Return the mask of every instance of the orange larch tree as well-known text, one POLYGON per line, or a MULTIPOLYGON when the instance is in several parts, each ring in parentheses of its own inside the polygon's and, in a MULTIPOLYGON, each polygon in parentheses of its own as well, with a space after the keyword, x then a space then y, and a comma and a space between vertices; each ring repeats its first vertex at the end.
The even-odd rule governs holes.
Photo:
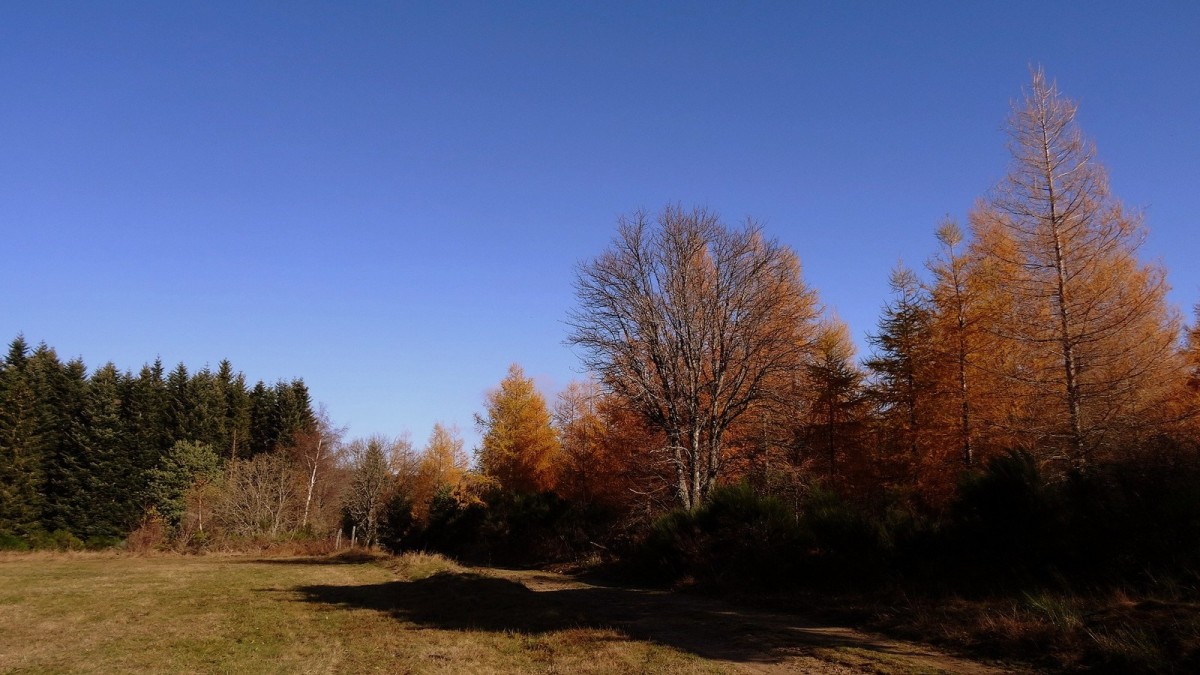
POLYGON ((483 435, 478 457, 479 467, 483 473, 496 479, 502 488, 516 492, 542 492, 554 490, 557 483, 561 449, 557 434, 551 425, 551 416, 544 398, 537 390, 532 379, 527 377, 519 365, 513 364, 499 386, 487 395, 485 414, 476 416, 476 422, 483 435))
POLYGON ((1098 453, 1112 451, 1155 426, 1163 396, 1178 377, 1177 344, 1180 329, 1178 318, 1166 303, 1165 273, 1160 266, 1141 264, 1136 252, 1146 233, 1139 216, 1128 211, 1110 193, 1105 168, 1095 160, 1095 146, 1082 135, 1075 121, 1077 107, 1037 70, 1023 99, 1014 105, 1008 127, 1013 165, 975 218, 977 230, 992 230, 991 236, 980 237, 983 254, 994 259, 1003 273, 1003 287, 1013 300, 1012 310, 996 328, 1007 338, 1018 342, 1025 353, 1016 377, 1034 385, 1040 394, 1037 405, 1042 445, 1052 459, 1062 459, 1076 471, 1085 471, 1098 453), (986 247, 986 242, 1006 244, 1000 247, 986 247))
POLYGON ((413 505, 414 518, 418 521, 424 521, 428 514, 430 505, 440 489, 453 490, 459 486, 468 470, 468 459, 464 449, 464 442, 455 427, 443 425, 439 422, 434 424, 431 434, 425 447, 417 459, 406 461, 405 465, 416 469, 411 478, 410 498, 413 505))

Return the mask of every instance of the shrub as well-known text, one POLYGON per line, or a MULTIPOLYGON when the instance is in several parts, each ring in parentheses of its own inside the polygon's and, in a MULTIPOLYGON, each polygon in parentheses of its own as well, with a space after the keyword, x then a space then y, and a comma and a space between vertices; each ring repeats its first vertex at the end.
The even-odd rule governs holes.
POLYGON ((14 534, 0 532, 0 551, 28 551, 30 548, 29 543, 24 539, 14 534))
MULTIPOLYGON (((843 498, 834 492, 817 486, 811 492, 803 507, 801 521, 811 540, 811 545, 804 560, 805 575, 809 583, 821 586, 839 586, 847 583, 858 584, 879 581, 890 566, 889 555, 894 545, 888 531, 862 506, 843 498)), ((905 519, 898 513, 893 517, 897 525, 905 519)))
POLYGON ((125 540, 119 537, 100 535, 94 535, 89 537, 84 543, 84 547, 89 550, 100 550, 118 548, 123 548, 125 545, 125 540))
POLYGON ((28 540, 32 548, 45 550, 70 551, 83 550, 84 542, 66 530, 59 529, 49 533, 42 531, 35 531, 28 536, 28 540))
POLYGON ((1025 452, 1013 451, 990 460, 980 472, 966 476, 959 486, 957 498, 951 508, 951 523, 947 547, 956 560, 953 564, 948 560, 946 570, 971 585, 1001 586, 1011 584, 1022 586, 1030 581, 1046 579, 1053 571, 1054 537, 1059 528, 1052 491, 1046 484, 1033 457, 1025 452))
POLYGON ((795 515, 778 499, 757 494, 749 485, 739 484, 715 489, 707 502, 694 512, 677 510, 667 514, 655 522, 636 556, 638 572, 652 579, 662 581, 690 578, 699 583, 723 586, 765 586, 792 583, 795 560, 804 552, 806 540, 795 515))
POLYGON ((130 551, 142 553, 160 549, 166 544, 168 529, 165 521, 152 506, 146 511, 139 526, 129 534, 126 540, 126 546, 130 551))
POLYGON ((384 503, 379 535, 379 543, 386 549, 394 553, 398 553, 410 547, 410 539, 415 533, 416 524, 413 515, 413 502, 406 494, 396 491, 384 503))

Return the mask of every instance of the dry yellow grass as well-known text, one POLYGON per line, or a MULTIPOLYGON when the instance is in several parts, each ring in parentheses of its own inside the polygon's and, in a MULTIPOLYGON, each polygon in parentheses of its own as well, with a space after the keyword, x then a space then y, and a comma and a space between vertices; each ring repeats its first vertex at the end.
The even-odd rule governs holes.
POLYGON ((28 554, 0 556, 0 672, 239 672, 334 673, 354 672, 571 673, 714 673, 746 670, 800 672, 993 672, 989 668, 941 654, 929 648, 782 615, 736 609, 712 600, 643 590, 598 586, 547 572, 463 568, 436 555, 390 557, 359 554, 326 557, 186 556, 164 555, 147 557, 109 554, 28 554))
POLYGON ((387 561, 320 559, 262 559, 234 556, 181 557, 177 556, 140 557, 105 554, 33 554, 0 556, 0 672, 285 672, 289 673, 398 672, 719 672, 725 668, 675 649, 630 639, 618 631, 593 628, 566 628, 535 633, 439 628, 402 620, 376 609, 308 601, 302 587, 354 588, 427 577, 456 567, 434 556, 418 556, 387 561))

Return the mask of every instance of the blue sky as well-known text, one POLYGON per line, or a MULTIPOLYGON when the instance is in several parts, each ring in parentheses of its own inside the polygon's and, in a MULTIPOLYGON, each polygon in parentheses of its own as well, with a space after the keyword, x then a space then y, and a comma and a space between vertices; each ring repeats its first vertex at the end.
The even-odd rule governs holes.
POLYGON ((577 357, 564 345, 575 264, 604 250, 619 214, 675 203, 708 206, 733 223, 751 215, 800 254, 806 279, 863 342, 887 297, 887 272, 900 259, 916 267, 934 251, 933 228, 944 215, 960 218, 1007 170, 1003 120, 1036 63, 1081 105, 1079 121, 1098 146, 1117 196, 1145 213, 1151 235, 1142 256, 1167 264, 1175 302, 1190 320, 1200 288, 1200 38, 1200 3, 957 2, 727 3, 272 3, 44 3, 0 4, 0 338, 24 335, 96 367, 109 360, 128 370, 156 357, 197 368, 228 358, 252 380, 300 377, 352 435, 409 433, 422 444, 435 421, 457 424, 473 444, 473 414, 512 361, 521 363, 549 393, 580 375, 577 357))

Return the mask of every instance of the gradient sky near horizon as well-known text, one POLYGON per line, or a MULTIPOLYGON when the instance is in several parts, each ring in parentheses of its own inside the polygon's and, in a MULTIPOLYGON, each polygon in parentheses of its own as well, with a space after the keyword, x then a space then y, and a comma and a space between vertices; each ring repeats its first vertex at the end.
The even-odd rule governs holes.
POLYGON ((47 343, 63 357, 134 370, 157 357, 195 369, 227 358, 252 381, 299 377, 352 436, 407 433, 421 446, 435 421, 457 424, 472 446, 478 437, 471 418, 511 362, 519 362, 551 394, 580 374, 578 359, 565 344, 575 265, 604 251, 619 215, 672 203, 707 206, 733 224, 751 216, 800 254, 806 280, 848 324, 861 346, 888 298, 887 275, 899 259, 916 268, 935 250, 932 230, 945 215, 961 219, 1007 169, 1003 120, 1037 63, 1080 105, 1079 122, 1098 147, 1117 197, 1144 212, 1150 235, 1141 255, 1167 265, 1173 301, 1189 319, 1200 292, 1200 2, 1008 2, 433 2, 429 3, 243 2, 5 2, 0 7, 0 336, 47 343))

